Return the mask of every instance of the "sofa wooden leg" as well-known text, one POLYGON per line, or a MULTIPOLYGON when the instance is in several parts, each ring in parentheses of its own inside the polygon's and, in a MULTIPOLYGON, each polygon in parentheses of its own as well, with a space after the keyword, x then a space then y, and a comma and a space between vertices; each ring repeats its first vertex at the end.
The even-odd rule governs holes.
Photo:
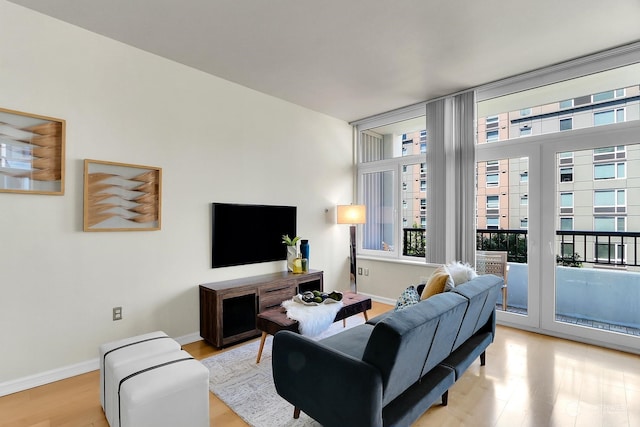
POLYGON ((481 366, 485 366, 486 360, 486 352, 482 352, 480 356, 480 358, 481 366))
POLYGON ((300 415, 300 408, 296 407, 294 407, 294 413, 293 417, 294 419, 298 419, 300 415))
POLYGON ((442 396, 442 406, 447 406, 448 404, 448 389, 442 396))

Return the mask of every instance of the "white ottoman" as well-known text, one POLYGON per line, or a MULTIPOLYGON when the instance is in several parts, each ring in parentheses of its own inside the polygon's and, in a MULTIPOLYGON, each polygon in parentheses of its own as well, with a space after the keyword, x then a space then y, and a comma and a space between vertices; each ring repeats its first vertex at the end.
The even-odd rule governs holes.
POLYGON ((113 405, 107 405, 106 415, 111 427, 173 427, 178 426, 209 427, 209 370, 183 350, 149 356, 148 358, 134 360, 114 367, 110 374, 117 385, 115 393, 106 396, 107 403, 112 396, 115 401, 113 405))
POLYGON ((106 414, 107 408, 105 405, 105 397, 108 389, 109 393, 113 393, 113 384, 108 380, 112 377, 107 375, 114 366, 134 360, 148 357, 152 355, 180 350, 181 346, 162 331, 157 331, 104 344, 99 347, 100 371, 100 398, 102 407, 106 414))

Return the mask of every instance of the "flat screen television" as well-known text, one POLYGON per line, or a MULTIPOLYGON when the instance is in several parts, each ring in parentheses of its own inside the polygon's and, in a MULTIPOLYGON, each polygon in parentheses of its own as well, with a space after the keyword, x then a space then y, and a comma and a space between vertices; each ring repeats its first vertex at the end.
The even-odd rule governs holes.
POLYGON ((282 235, 287 234, 292 238, 296 236, 297 214, 297 208, 292 206, 257 205, 249 204, 212 203, 212 268, 285 260, 286 256, 286 247, 282 242, 282 235))

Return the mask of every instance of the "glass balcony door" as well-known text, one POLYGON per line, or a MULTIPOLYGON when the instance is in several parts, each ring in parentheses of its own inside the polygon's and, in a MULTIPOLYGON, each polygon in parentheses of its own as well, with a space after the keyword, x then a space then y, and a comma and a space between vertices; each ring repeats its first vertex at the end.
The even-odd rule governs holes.
POLYGON ((502 324, 538 328, 539 324, 539 266, 540 194, 539 176, 540 165, 539 144, 517 144, 506 142, 499 144, 485 144, 477 146, 477 189, 476 210, 477 214, 476 239, 476 265, 481 264, 481 255, 507 253, 506 289, 497 305, 498 319, 502 324))
POLYGON ((542 251, 541 292, 541 327, 561 335, 621 348, 640 349, 640 312, 637 308, 640 301, 640 195, 640 126, 635 122, 558 135, 551 141, 545 141, 542 150, 542 240, 548 249, 542 251))

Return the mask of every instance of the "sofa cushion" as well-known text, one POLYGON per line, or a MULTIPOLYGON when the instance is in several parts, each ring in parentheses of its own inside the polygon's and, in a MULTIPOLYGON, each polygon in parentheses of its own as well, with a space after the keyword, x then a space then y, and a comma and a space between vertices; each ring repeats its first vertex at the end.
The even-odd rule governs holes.
POLYGON ((420 298, 422 300, 426 299, 436 294, 444 292, 446 288, 453 288, 453 280, 445 266, 439 266, 430 277, 423 289, 421 293, 420 298))
POLYGON ((411 285, 404 290, 399 297, 396 303, 394 311, 399 311, 416 304, 420 301, 420 296, 416 290, 415 286, 411 285))

